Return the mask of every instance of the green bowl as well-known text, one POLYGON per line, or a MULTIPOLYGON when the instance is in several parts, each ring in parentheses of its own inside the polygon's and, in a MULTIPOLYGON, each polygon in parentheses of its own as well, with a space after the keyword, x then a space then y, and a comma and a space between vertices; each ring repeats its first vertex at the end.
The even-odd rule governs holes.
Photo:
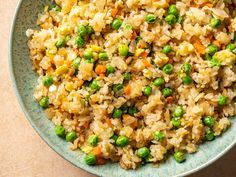
POLYGON ((10 61, 9 59, 12 80, 15 91, 22 109, 24 112, 26 117, 34 128, 46 143, 59 154, 74 165, 89 172, 100 176, 107 177, 113 176, 114 177, 145 177, 153 177, 151 176, 159 177, 184 176, 195 172, 210 164, 221 156, 231 148, 236 142, 236 119, 232 117, 232 125, 230 129, 220 137, 211 142, 201 145, 198 152, 192 155, 188 155, 186 163, 178 164, 171 158, 167 159, 166 161, 158 166, 154 166, 151 164, 143 166, 136 170, 130 170, 128 171, 121 169, 117 163, 108 163, 102 166, 87 166, 83 161, 83 154, 78 151, 71 151, 68 144, 64 141, 56 136, 53 131, 53 126, 52 122, 48 120, 44 112, 35 101, 33 97, 33 93, 37 79, 37 75, 32 69, 31 61, 29 55, 29 51, 27 45, 27 38, 25 33, 28 28, 38 28, 35 24, 37 18, 37 14, 43 11, 44 5, 49 4, 50 0, 38 0, 34 1, 30 0, 21 0, 17 8, 12 28, 10 43, 10 61))

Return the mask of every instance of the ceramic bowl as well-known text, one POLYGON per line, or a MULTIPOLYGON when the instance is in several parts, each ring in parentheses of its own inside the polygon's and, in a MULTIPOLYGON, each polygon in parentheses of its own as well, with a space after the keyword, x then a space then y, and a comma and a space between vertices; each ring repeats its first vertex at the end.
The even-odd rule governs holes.
POLYGON ((184 176, 193 173, 202 168, 208 165, 220 157, 234 145, 236 141, 236 119, 232 118, 232 125, 230 129, 220 137, 213 141, 201 145, 198 152, 192 155, 188 155, 185 163, 178 164, 171 157, 166 161, 158 166, 154 166, 151 164, 142 166, 136 170, 130 170, 128 171, 121 169, 117 163, 108 163, 102 166, 87 166, 83 161, 83 154, 78 151, 71 151, 69 148, 69 144, 55 135, 52 122, 48 120, 44 112, 35 101, 33 97, 33 93, 37 79, 37 75, 32 69, 31 61, 29 55, 29 51, 27 45, 27 38, 25 33, 28 28, 37 28, 36 24, 37 14, 43 11, 44 5, 49 4, 50 0, 38 0, 34 1, 30 0, 21 0, 18 5, 13 24, 12 29, 10 43, 10 61, 9 59, 12 81, 13 85, 21 107, 32 126, 49 146, 64 158, 76 166, 91 173, 105 177, 147 177, 161 177, 184 176))

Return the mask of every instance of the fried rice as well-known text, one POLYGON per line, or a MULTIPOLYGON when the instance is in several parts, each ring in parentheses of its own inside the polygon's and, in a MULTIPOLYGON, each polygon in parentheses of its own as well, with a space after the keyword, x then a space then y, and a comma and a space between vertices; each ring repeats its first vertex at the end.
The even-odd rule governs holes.
POLYGON ((51 4, 46 6, 36 22, 40 29, 28 29, 26 33, 29 39, 28 44, 34 70, 38 73, 38 83, 35 90, 34 97, 45 110, 49 118, 55 125, 56 134, 70 142, 72 150, 80 149, 86 154, 85 161, 88 165, 99 165, 109 162, 119 162, 121 167, 125 169, 136 169, 141 163, 153 163, 157 164, 165 159, 165 157, 172 154, 177 162, 181 162, 185 160, 184 154, 196 152, 200 144, 213 140, 223 133, 230 125, 230 117, 235 115, 236 79, 236 42, 236 2, 232 0, 143 0, 86 0, 82 1, 72 0, 56 0, 51 4))

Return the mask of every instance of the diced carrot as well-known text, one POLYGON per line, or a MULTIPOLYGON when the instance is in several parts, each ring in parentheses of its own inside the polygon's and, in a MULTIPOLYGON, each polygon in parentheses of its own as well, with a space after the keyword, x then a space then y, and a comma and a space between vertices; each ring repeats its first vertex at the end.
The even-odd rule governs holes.
POLYGON ((78 51, 77 47, 73 47, 72 49, 74 52, 78 52, 78 51))
POLYGON ((146 59, 142 59, 142 61, 145 67, 150 67, 151 65, 151 63, 146 59))
POLYGON ((198 42, 196 42, 193 44, 197 52, 197 53, 201 54, 205 54, 205 48, 200 41, 198 42))
POLYGON ((82 80, 78 80, 78 85, 79 87, 83 85, 84 81, 81 79, 82 80))
POLYGON ((80 57, 84 56, 83 55, 83 52, 81 51, 78 52, 80 57))
POLYGON ((77 77, 73 77, 72 80, 75 81, 79 81, 79 79, 77 77))
POLYGON ((233 31, 233 30, 232 26, 228 26, 228 29, 231 34, 233 31))
POLYGON ((146 58, 148 56, 148 52, 145 51, 141 53, 140 56, 144 58, 146 58))
POLYGON ((208 2, 209 3, 203 3, 202 6, 208 6, 206 7, 212 8, 214 5, 213 4, 208 2))
POLYGON ((194 35, 191 39, 191 43, 194 43, 199 42, 199 38, 195 36, 194 35))
POLYGON ((106 163, 106 160, 105 159, 101 157, 97 157, 96 160, 96 165, 102 165, 106 163))
POLYGON ((167 105, 168 104, 172 104, 174 100, 173 96, 170 96, 166 98, 167 105))
POLYGON ((106 72, 106 66, 104 65, 97 65, 95 69, 95 72, 98 74, 102 74, 106 72))
POLYGON ((122 116, 123 120, 123 123, 127 125, 131 125, 129 124, 133 123, 133 118, 132 120, 133 117, 127 114, 123 114, 122 116))
POLYGON ((136 31, 133 31, 131 38, 131 40, 133 40, 137 38, 137 34, 136 31))
POLYGON ((129 95, 131 92, 131 87, 132 86, 128 85, 124 88, 124 91, 125 95, 129 95))
POLYGON ((111 14, 113 18, 117 15, 118 11, 118 9, 114 8, 111 10, 111 14))
POLYGON ((169 59, 168 62, 170 64, 174 63, 173 62, 173 59, 169 59))
POLYGON ((192 68, 191 74, 193 74, 195 71, 195 69, 193 65, 192 68))
POLYGON ((134 128, 138 125, 137 118, 134 117, 127 114, 123 114, 125 115, 122 115, 123 120, 122 120, 125 125, 129 125, 130 127, 134 128))
POLYGON ((113 125, 110 119, 108 118, 105 119, 105 120, 109 127, 113 127, 113 125))
POLYGON ((221 48, 221 44, 218 40, 215 40, 214 42, 213 40, 213 44, 217 46, 219 48, 221 48))
POLYGON ((138 125, 138 121, 136 121, 131 124, 130 125, 131 128, 135 129, 138 125))
POLYGON ((93 153, 95 156, 100 156, 102 154, 101 147, 97 146, 95 148, 94 146, 93 153))
POLYGON ((89 129, 89 121, 86 121, 83 125, 83 127, 87 129, 88 127, 89 129))
POLYGON ((105 75, 106 74, 102 73, 98 75, 100 76, 99 77, 102 79, 104 79, 105 75))
POLYGON ((142 49, 146 48, 146 43, 145 42, 141 42, 140 44, 139 42, 139 48, 143 48, 142 49))
POLYGON ((105 117, 107 114, 107 110, 103 109, 102 112, 102 113, 105 117))
POLYGON ((50 67, 47 69, 48 73, 53 72, 55 70, 51 67, 50 67))
POLYGON ((71 60, 67 60, 66 63, 67 66, 70 67, 72 63, 72 61, 71 60))
POLYGON ((199 5, 194 3, 194 4, 189 5, 192 7, 194 7, 198 8, 199 6, 199 5))
POLYGON ((199 38, 195 36, 194 35, 191 39, 191 41, 193 44, 197 52, 197 53, 201 54, 205 54, 205 48, 202 44, 199 38))

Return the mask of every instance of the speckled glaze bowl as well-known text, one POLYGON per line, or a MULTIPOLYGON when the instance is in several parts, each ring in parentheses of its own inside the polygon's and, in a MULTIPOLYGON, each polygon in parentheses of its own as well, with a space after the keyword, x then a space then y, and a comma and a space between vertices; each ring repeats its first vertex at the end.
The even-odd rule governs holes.
POLYGON ((95 167, 87 166, 83 161, 83 154, 78 151, 71 151, 68 144, 64 141, 56 136, 53 130, 53 125, 47 118, 44 112, 35 101, 33 97, 33 91, 36 85, 37 75, 32 69, 31 61, 29 55, 29 51, 27 45, 27 38, 24 32, 29 28, 38 28, 35 24, 37 18, 37 14, 43 11, 44 5, 49 4, 49 0, 21 0, 18 5, 13 24, 10 42, 10 61, 9 59, 12 81, 18 100, 27 119, 28 119, 32 126, 50 147, 67 160, 76 166, 89 172, 99 176, 108 177, 161 177, 184 176, 195 172, 215 161, 233 146, 236 142, 236 119, 232 117, 232 125, 230 129, 220 137, 213 141, 201 145, 198 152, 192 155, 188 155, 186 163, 178 164, 171 158, 158 166, 154 166, 151 164, 143 166, 136 170, 124 171, 126 170, 121 169, 117 163, 114 164, 108 163, 102 166, 93 166, 95 167))

